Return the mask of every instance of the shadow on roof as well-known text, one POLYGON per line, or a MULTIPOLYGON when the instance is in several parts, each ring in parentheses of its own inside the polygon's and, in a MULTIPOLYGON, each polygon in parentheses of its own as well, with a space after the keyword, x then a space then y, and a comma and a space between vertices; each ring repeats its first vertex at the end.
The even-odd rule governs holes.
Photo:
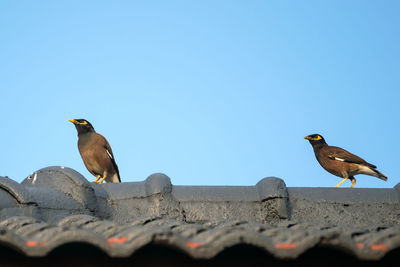
POLYGON ((71 243, 67 243, 55 248, 49 253, 47 257, 52 258, 60 258, 60 257, 64 258, 68 257, 77 258, 83 257, 90 258, 107 258, 108 256, 106 253, 99 248, 89 243, 81 242, 69 242, 71 243))
POLYGON ((133 253, 130 257, 124 258, 112 258, 102 251, 91 244, 78 242, 72 242, 56 248, 46 257, 27 257, 19 253, 6 245, 0 245, 0 264, 3 266, 31 266, 37 264, 44 266, 69 266, 73 265, 84 266, 105 266, 109 265, 124 266, 189 266, 193 267, 200 266, 246 266, 258 264, 257 266, 318 266, 338 266, 338 264, 350 264, 354 263, 357 266, 390 266, 397 266, 400 255, 400 248, 389 252, 381 261, 359 261, 355 257, 344 252, 332 248, 316 247, 309 250, 298 258, 293 260, 285 260, 277 259, 263 249, 250 245, 238 245, 227 248, 215 257, 208 260, 203 259, 199 260, 192 258, 175 248, 163 245, 156 245, 152 244, 145 246, 133 253))

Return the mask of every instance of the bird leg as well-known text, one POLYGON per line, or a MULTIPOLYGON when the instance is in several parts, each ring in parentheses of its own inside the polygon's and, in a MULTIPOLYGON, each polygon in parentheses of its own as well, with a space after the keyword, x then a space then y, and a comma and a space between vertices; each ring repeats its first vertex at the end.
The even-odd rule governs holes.
POLYGON ((96 175, 97 178, 96 179, 94 182, 95 183, 100 183, 98 182, 101 177, 100 175, 96 175))
POLYGON ((353 177, 349 177, 352 183, 351 188, 353 188, 356 183, 356 179, 353 177))
MULTIPOLYGON (((348 177, 345 178, 335 186, 335 188, 339 187, 342 183, 348 179, 348 177)), ((353 177, 353 179, 354 179, 354 178, 353 177)))
POLYGON ((99 182, 98 180, 98 184, 100 184, 104 181, 107 176, 106 173, 100 180, 99 182))

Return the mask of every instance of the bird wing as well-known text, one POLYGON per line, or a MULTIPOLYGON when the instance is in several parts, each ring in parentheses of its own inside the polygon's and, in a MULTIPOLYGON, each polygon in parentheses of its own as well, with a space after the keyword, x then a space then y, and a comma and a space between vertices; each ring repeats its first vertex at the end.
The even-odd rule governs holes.
POLYGON ((104 148, 109 157, 110 158, 114 168, 115 169, 118 176, 119 182, 121 182, 119 171, 118 167, 115 161, 113 153, 111 147, 106 140, 106 145, 105 143, 104 148))
POLYGON ((364 165, 372 168, 376 168, 376 166, 367 162, 363 159, 341 148, 337 147, 332 147, 331 145, 330 153, 329 151, 328 156, 330 159, 344 162, 353 163, 364 165))

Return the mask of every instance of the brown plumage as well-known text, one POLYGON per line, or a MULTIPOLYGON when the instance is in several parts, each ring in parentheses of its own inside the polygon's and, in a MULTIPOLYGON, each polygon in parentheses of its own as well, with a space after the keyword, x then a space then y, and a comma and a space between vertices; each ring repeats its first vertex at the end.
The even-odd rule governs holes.
POLYGON ((94 128, 87 120, 81 119, 70 119, 69 121, 75 125, 78 133, 78 148, 84 163, 89 172, 97 178, 94 182, 100 184, 104 181, 112 183, 121 183, 118 167, 115 161, 111 147, 106 139, 100 134, 95 132, 94 128))
POLYGON ((322 136, 318 134, 313 134, 303 138, 309 140, 314 150, 315 155, 318 161, 322 167, 330 173, 337 176, 344 178, 340 183, 335 186, 336 187, 340 186, 342 183, 348 179, 350 179, 352 183, 351 187, 355 186, 356 180, 353 175, 362 174, 373 176, 383 180, 387 182, 387 176, 381 173, 377 170, 375 165, 369 163, 363 159, 339 147, 331 146, 327 145, 327 144, 322 136))

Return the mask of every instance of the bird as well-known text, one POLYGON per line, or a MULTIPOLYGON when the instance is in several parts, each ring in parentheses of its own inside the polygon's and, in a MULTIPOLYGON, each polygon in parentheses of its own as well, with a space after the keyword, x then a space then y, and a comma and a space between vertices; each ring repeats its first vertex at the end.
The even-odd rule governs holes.
POLYGON ((94 183, 101 184, 104 180, 108 183, 120 183, 121 181, 118 167, 115 160, 111 147, 105 137, 95 131, 91 123, 84 119, 69 119, 75 126, 78 133, 78 148, 84 164, 90 173, 96 177, 94 183))
POLYGON ((319 134, 313 134, 303 137, 310 142, 312 146, 317 160, 324 169, 330 173, 344 179, 334 187, 338 187, 349 178, 352 183, 351 188, 353 188, 356 183, 356 178, 355 180, 354 175, 362 174, 376 177, 384 181, 387 181, 388 177, 377 170, 375 165, 369 163, 363 159, 339 147, 333 146, 329 146, 325 141, 323 137, 319 134))

